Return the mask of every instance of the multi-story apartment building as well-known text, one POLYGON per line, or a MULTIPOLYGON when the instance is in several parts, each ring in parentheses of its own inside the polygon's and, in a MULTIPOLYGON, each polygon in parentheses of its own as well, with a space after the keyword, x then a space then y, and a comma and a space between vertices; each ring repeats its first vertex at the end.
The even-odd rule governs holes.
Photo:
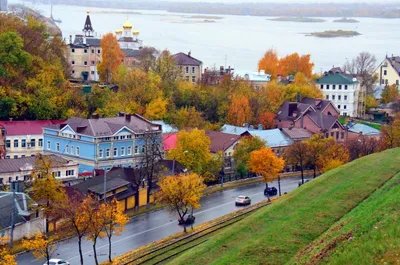
POLYGON ((380 85, 391 85, 393 84, 400 85, 400 56, 393 56, 393 55, 390 57, 386 56, 385 60, 379 65, 375 72, 375 73, 378 77, 379 86, 380 85))
POLYGON ((202 73, 202 67, 203 65, 201 61, 191 56, 191 51, 187 54, 181 52, 174 55, 173 56, 175 60, 177 65, 179 66, 182 71, 182 76, 186 81, 195 83, 201 81, 202 73))
POLYGON ((65 123, 56 125, 49 125, 44 128, 44 151, 48 154, 56 154, 61 156, 66 159, 71 159, 79 164, 79 173, 87 172, 91 172, 95 169, 109 169, 114 166, 133 167, 139 167, 144 163, 145 157, 150 147, 162 150, 162 130, 161 126, 153 123, 136 114, 133 115, 120 113, 119 117, 111 118, 100 118, 95 114, 92 119, 72 118, 68 119, 65 123))
MULTIPOLYGON (((32 178, 31 174, 35 170, 37 157, 26 157, 10 160, 0 160, 0 185, 7 185, 13 181, 27 181, 32 178)), ((54 177, 58 180, 63 182, 67 182, 78 178, 78 164, 70 160, 65 159, 55 155, 48 156, 41 156, 51 162, 51 171, 54 177)))
POLYGON ((364 87, 361 87, 359 80, 355 76, 347 74, 342 72, 340 68, 333 68, 331 71, 325 72, 323 77, 316 80, 316 82, 323 94, 325 99, 331 101, 339 111, 340 115, 344 116, 357 117, 361 117, 365 114, 365 110, 366 92, 364 87))
POLYGON ((80 79, 86 81, 99 81, 99 75, 97 70, 97 66, 101 60, 101 47, 99 38, 94 37, 94 29, 93 29, 90 17, 88 12, 83 30, 83 35, 75 35, 74 41, 71 34, 70 38, 70 42, 69 46, 67 50, 67 58, 70 64, 71 68, 71 76, 75 79, 80 79))
POLYGON ((32 156, 43 152, 43 134, 42 127, 51 124, 57 124, 65 121, 49 120, 39 120, 37 121, 0 121, 0 131, 2 132, 0 138, 0 159, 3 157, 9 159, 20 158, 32 156), (4 151, 3 156, 1 150, 4 145, 4 151))
POLYGON ((8 10, 8 1, 6 0, 0 0, 0 11, 3 12, 7 12, 8 10))

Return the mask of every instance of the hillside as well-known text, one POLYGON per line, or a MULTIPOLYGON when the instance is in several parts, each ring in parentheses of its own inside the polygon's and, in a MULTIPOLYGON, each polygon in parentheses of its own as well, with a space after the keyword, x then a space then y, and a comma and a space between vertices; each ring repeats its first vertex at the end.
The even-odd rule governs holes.
MULTIPOLYGON (((171 261, 170 264, 292 264, 299 260, 303 264, 317 264, 320 260, 314 263, 310 262, 313 256, 318 256, 318 249, 324 248, 325 241, 320 236, 324 236, 333 243, 324 249, 332 249, 336 243, 339 232, 352 230, 357 224, 347 223, 351 220, 358 220, 360 226, 366 230, 372 224, 377 223, 367 218, 375 211, 371 209, 379 209, 378 201, 373 198, 380 198, 379 193, 374 193, 379 187, 386 185, 379 192, 383 194, 386 189, 396 189, 386 195, 395 194, 399 187, 399 176, 395 176, 400 170, 400 149, 394 149, 362 158, 331 171, 306 184, 270 206, 262 209, 247 218, 232 226, 202 244, 171 261), (357 217, 350 218, 354 213, 358 213, 357 217)), ((355 264, 348 261, 355 258, 357 254, 350 249, 343 248, 338 255, 328 256, 337 264, 355 264)), ((361 239, 356 238, 349 245, 355 248, 364 244, 359 253, 372 246, 361 239)), ((363 233, 364 237, 376 237, 374 242, 378 242, 380 233, 369 232, 370 234, 363 233)), ((379 213, 374 220, 384 215, 381 221, 386 221, 397 217, 379 213)), ((389 223, 385 226, 380 224, 376 227, 387 227, 394 230, 399 229, 389 223)), ((345 239, 354 238, 345 234, 338 237, 345 239)), ((381 246, 376 250, 385 256, 381 246)), ((393 230, 390 235, 391 239, 397 235, 393 230)), ((381 204, 388 203, 381 200, 381 204)), ((391 205, 398 205, 397 201, 391 205)), ((362 264, 372 264, 367 262, 362 264)))

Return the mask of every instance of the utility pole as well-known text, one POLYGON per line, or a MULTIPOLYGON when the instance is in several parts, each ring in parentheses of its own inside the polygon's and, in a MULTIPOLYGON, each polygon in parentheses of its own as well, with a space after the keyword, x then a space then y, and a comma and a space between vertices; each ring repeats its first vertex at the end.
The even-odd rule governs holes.
POLYGON ((14 248, 13 247, 14 232, 15 226, 15 209, 16 211, 15 202, 16 197, 15 195, 15 191, 16 187, 15 187, 17 183, 13 181, 10 184, 12 188, 13 195, 12 196, 12 203, 11 220, 11 224, 10 241, 10 249, 14 248))
POLYGON ((107 169, 104 169, 104 202, 106 202, 106 175, 107 169))

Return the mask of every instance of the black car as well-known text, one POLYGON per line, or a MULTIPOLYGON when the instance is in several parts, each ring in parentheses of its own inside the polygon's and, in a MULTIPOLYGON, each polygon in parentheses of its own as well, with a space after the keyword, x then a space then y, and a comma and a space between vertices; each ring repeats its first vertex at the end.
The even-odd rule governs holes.
POLYGON ((195 219, 195 218, 196 217, 191 214, 186 214, 182 217, 184 218, 179 218, 178 221, 180 225, 185 224, 185 225, 188 224, 194 223, 195 219))
POLYGON ((277 195, 278 192, 276 188, 274 187, 267 187, 269 188, 265 188, 264 191, 264 195, 274 196, 277 195))

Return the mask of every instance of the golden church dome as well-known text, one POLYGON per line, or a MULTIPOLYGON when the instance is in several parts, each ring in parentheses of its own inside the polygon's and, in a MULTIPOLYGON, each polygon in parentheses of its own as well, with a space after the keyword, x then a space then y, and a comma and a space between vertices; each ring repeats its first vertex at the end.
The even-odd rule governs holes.
POLYGON ((125 29, 129 29, 132 28, 132 24, 128 21, 130 20, 126 20, 124 24, 123 25, 124 30, 125 29))
POLYGON ((134 30, 132 31, 133 35, 139 35, 140 33, 140 31, 138 30, 134 30))

